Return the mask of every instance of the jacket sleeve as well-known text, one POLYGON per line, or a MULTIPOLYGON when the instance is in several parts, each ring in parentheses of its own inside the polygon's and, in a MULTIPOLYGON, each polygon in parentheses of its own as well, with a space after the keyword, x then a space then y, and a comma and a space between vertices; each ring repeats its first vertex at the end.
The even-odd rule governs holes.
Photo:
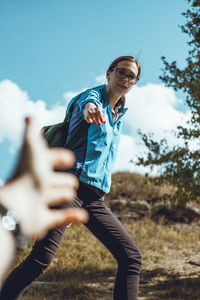
POLYGON ((84 116, 84 111, 85 105, 89 102, 93 102, 95 105, 100 106, 102 107, 101 96, 100 92, 93 89, 88 91, 87 91, 84 93, 82 95, 77 101, 76 103, 77 103, 80 109, 80 110, 84 116))

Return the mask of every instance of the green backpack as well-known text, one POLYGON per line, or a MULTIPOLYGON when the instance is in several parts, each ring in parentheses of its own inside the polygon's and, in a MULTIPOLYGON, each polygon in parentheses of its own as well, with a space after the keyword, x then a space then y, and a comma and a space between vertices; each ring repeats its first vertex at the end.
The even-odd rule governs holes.
POLYGON ((78 140, 82 133, 82 126, 86 121, 83 119, 76 127, 71 134, 70 138, 68 138, 67 144, 66 141, 68 132, 69 124, 73 109, 73 105, 72 105, 69 110, 68 114, 65 117, 64 121, 56 124, 44 126, 42 129, 42 133, 44 137, 47 141, 49 147, 62 147, 71 149, 76 141, 78 140))
POLYGON ((69 113, 65 118, 64 121, 56 124, 44 126, 42 129, 43 136, 44 136, 48 143, 49 147, 64 147, 65 145, 68 130, 70 115, 69 117, 69 113))

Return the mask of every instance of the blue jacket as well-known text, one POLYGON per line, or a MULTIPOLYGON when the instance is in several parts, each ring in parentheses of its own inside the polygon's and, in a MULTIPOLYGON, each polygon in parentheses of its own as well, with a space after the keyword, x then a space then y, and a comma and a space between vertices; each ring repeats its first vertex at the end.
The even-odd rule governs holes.
POLYGON ((69 140, 77 126, 81 126, 81 133, 71 149, 74 153, 76 158, 76 163, 71 171, 83 182, 99 189, 106 193, 109 193, 111 182, 111 174, 116 156, 119 142, 120 132, 122 124, 122 117, 128 108, 124 108, 122 114, 116 122, 113 122, 113 118, 109 100, 105 85, 102 85, 88 90, 74 97, 69 104, 67 110, 67 114, 72 104, 73 106, 73 110, 69 124, 68 135, 66 142, 69 140), (88 124, 84 119, 84 109, 87 102, 92 102, 101 107, 106 119, 106 123, 99 126, 94 122, 92 124, 88 124))

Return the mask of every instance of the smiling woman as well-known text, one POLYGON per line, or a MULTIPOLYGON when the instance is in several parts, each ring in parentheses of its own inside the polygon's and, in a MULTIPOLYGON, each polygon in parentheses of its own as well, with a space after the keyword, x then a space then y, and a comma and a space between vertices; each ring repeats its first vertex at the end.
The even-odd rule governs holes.
POLYGON ((120 96, 121 98, 125 100, 124 95, 125 94, 126 94, 130 91, 134 84, 136 84, 139 79, 140 74, 141 70, 140 65, 136 59, 131 56, 121 56, 113 61, 109 67, 106 74, 109 83, 107 87, 108 95, 110 99, 111 110, 116 103, 116 99, 120 96), (114 94, 116 94, 116 97, 114 97, 114 94), (127 78, 128 80, 125 79, 127 78), (119 90, 118 92, 116 91, 119 90))
MULTIPOLYGON (((108 81, 108 85, 101 85, 83 92, 72 99, 67 108, 67 113, 72 110, 66 141, 67 145, 77 127, 81 124, 81 135, 75 135, 71 148, 75 154, 76 162, 69 172, 78 176, 79 182, 79 187, 73 207, 82 207, 86 209, 89 215, 89 221, 86 226, 102 243, 112 254, 117 261, 118 267, 114 290, 114 300, 137 300, 139 278, 141 263, 141 253, 137 246, 121 223, 106 205, 104 201, 104 194, 109 192, 111 184, 111 173, 115 160, 119 142, 122 120, 126 112, 125 103, 125 96, 133 87, 139 79, 140 71, 140 65, 133 56, 121 56, 112 62, 107 71, 106 76, 108 81)), ((16 299, 23 289, 35 279, 50 263, 56 253, 62 239, 66 226, 62 226, 64 227, 51 230, 45 238, 35 244, 31 252, 24 262, 14 270, 8 278, 3 288, 2 293, 6 299, 16 299)))

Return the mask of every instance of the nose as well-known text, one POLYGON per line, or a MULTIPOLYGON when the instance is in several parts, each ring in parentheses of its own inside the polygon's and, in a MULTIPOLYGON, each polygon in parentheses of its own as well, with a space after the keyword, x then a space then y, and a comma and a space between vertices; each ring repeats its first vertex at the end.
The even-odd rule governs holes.
POLYGON ((129 81, 127 75, 126 77, 122 79, 123 84, 126 85, 127 88, 129 84, 129 81))

